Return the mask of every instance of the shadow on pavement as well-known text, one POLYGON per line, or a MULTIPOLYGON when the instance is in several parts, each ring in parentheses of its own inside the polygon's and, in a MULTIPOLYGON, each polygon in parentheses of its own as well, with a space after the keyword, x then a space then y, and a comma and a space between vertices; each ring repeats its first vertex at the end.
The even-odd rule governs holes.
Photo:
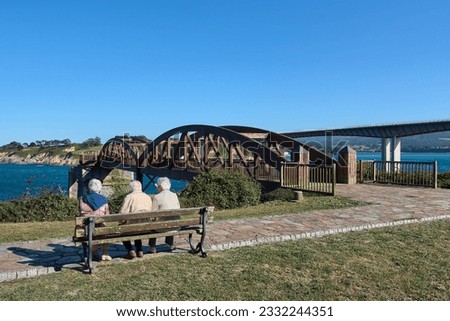
POLYGON ((78 270, 83 268, 83 258, 82 249, 72 246, 57 244, 48 244, 49 249, 35 249, 23 247, 11 247, 7 249, 20 258, 16 263, 36 267, 52 268, 56 271, 60 271, 64 268, 76 269, 78 270))

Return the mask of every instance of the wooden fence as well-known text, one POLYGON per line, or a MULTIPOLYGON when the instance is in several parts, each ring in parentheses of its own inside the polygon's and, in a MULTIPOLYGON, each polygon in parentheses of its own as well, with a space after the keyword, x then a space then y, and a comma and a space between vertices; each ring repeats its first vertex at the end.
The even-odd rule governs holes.
POLYGON ((359 182, 363 183, 370 182, 399 185, 419 186, 437 188, 437 162, 399 162, 373 161, 361 160, 359 163, 359 182))
POLYGON ((283 163, 281 170, 281 187, 296 189, 303 191, 307 191, 321 193, 335 196, 336 182, 336 165, 330 166, 318 166, 293 163, 283 163))

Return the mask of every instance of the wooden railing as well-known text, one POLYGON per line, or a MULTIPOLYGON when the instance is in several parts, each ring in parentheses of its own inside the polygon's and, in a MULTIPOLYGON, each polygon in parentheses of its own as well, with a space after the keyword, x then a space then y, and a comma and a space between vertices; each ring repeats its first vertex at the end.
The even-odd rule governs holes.
POLYGON ((94 151, 96 152, 91 152, 83 153, 79 155, 79 163, 81 164, 94 163, 98 161, 99 153, 99 152, 94 151))
POLYGON ((373 161, 361 160, 359 163, 359 182, 363 183, 368 182, 373 182, 387 184, 402 185, 419 186, 437 188, 437 162, 399 162, 373 161))
POLYGON ((276 182, 280 182, 280 171, 273 167, 263 165, 256 168, 255 169, 255 179, 260 180, 276 182))
POLYGON ((336 183, 336 165, 330 166, 318 166, 293 163, 283 163, 281 170, 281 187, 296 189, 303 191, 307 191, 331 195, 335 195, 336 183))

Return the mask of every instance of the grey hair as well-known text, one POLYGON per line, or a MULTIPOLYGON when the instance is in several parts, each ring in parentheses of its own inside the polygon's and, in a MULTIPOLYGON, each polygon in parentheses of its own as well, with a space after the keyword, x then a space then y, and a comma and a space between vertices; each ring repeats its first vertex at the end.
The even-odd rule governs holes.
POLYGON ((140 181, 136 180, 135 180, 129 183, 129 190, 132 192, 138 191, 142 191, 142 185, 140 181))
POLYGON ((157 182, 157 185, 161 187, 164 190, 170 190, 171 186, 171 184, 170 180, 166 177, 160 177, 157 182))
POLYGON ((96 179, 91 179, 88 184, 88 189, 92 192, 99 193, 102 189, 102 184, 100 180, 96 179))

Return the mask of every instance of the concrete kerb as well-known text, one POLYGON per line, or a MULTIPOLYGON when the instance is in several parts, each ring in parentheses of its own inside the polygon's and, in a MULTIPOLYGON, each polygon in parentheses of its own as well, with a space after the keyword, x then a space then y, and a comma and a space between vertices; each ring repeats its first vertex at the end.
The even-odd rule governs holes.
POLYGON ((21 271, 14 271, 0 272, 0 282, 18 280, 16 279, 30 278, 42 275, 45 275, 57 272, 54 268, 50 267, 39 267, 35 268, 32 268, 21 271))
POLYGON ((242 247, 249 247, 258 245, 278 243, 280 242, 323 237, 325 236, 339 234, 369 230, 388 227, 392 227, 404 225, 417 224, 442 220, 450 220, 450 215, 443 215, 439 216, 417 219, 408 219, 391 222, 368 224, 343 228, 331 229, 319 231, 277 236, 269 237, 259 237, 258 235, 252 240, 235 241, 227 243, 210 245, 210 249, 213 251, 222 251, 242 247))

